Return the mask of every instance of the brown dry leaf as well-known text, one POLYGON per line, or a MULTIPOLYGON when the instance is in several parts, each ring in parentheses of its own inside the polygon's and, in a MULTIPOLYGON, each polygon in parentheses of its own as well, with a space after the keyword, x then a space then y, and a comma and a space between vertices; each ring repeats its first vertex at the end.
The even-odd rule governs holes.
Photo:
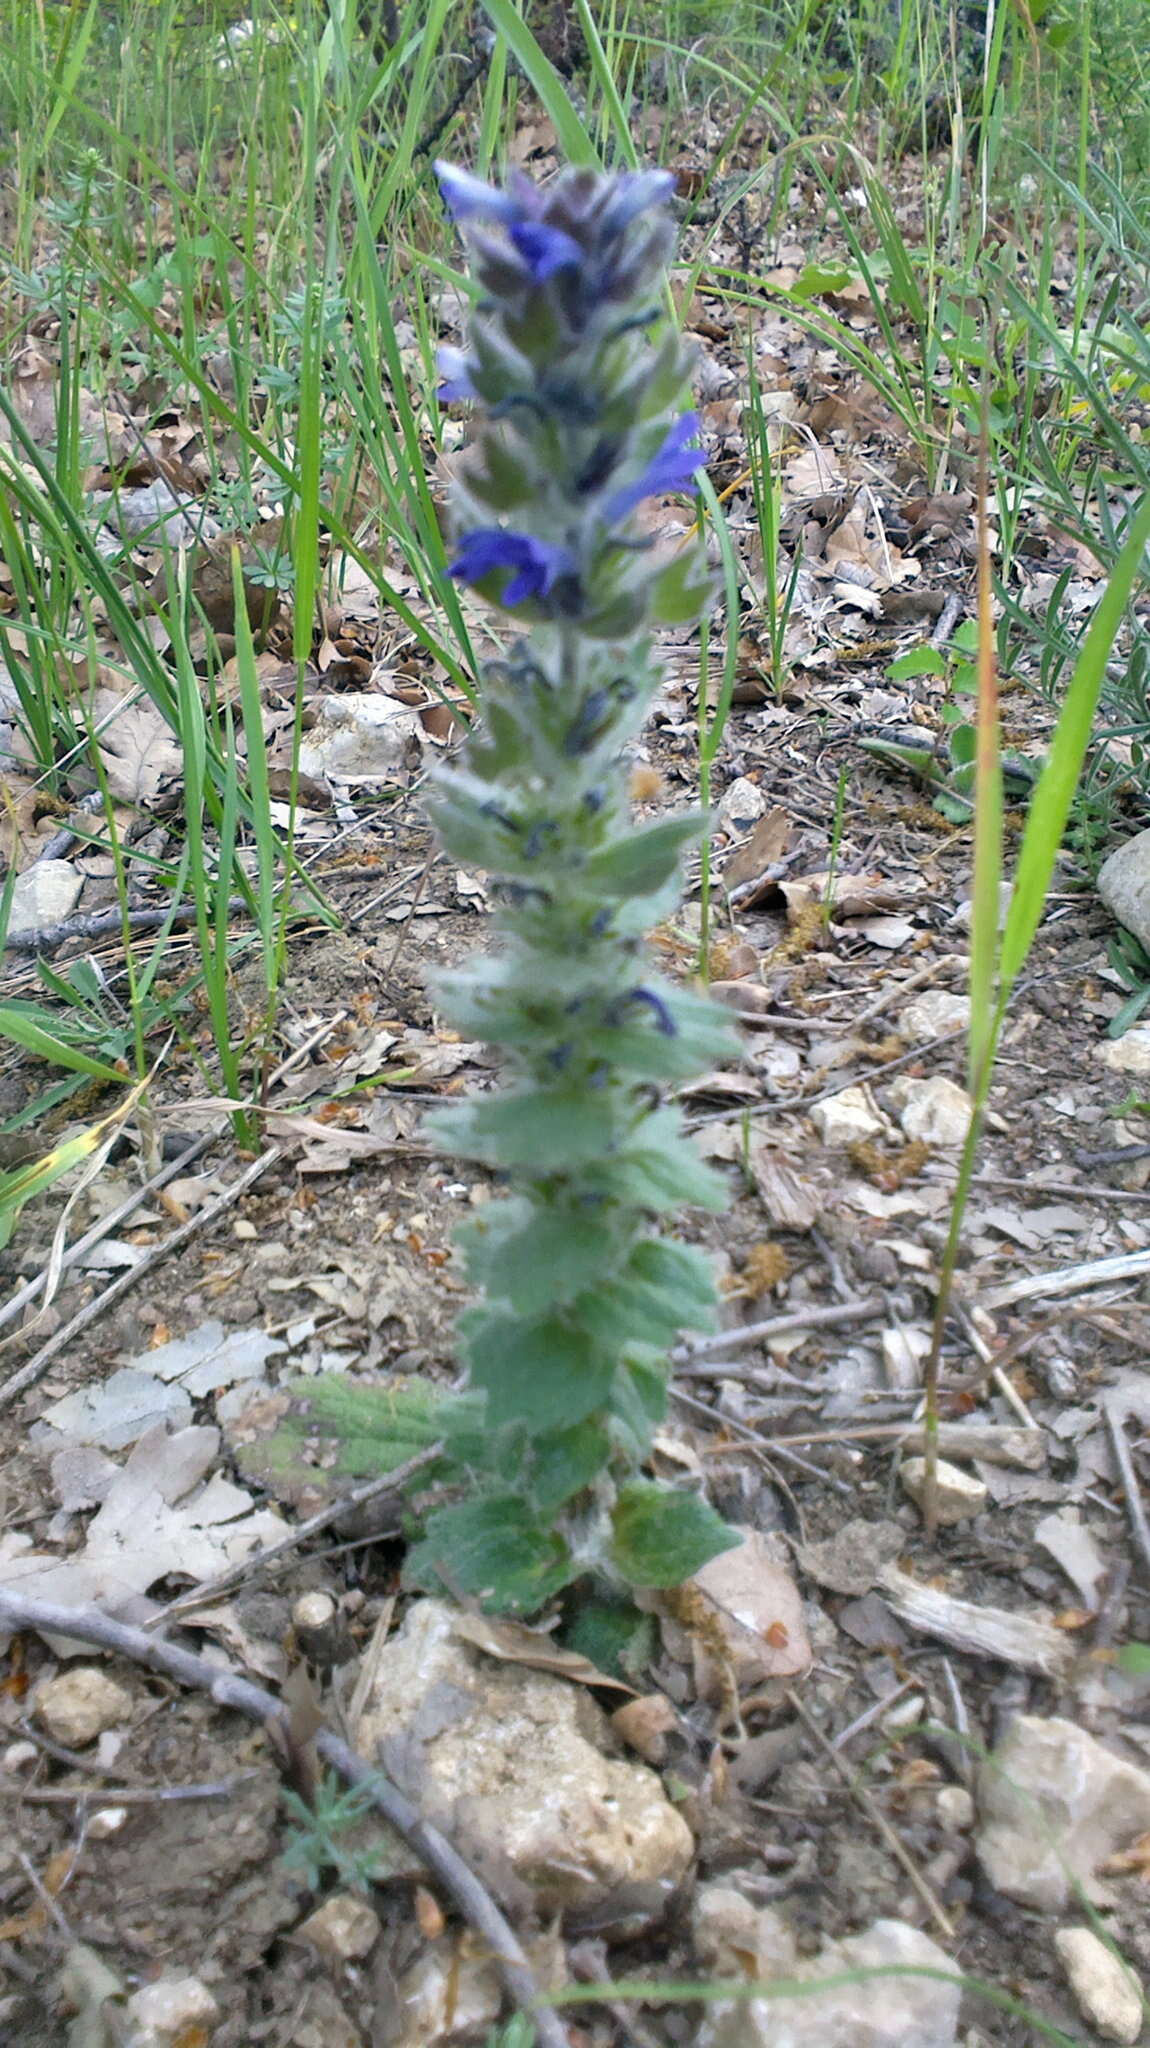
POLYGON ((724 888, 728 894, 768 876, 769 871, 780 863, 786 853, 790 838, 791 826, 787 813, 780 807, 774 807, 759 820, 747 841, 733 853, 724 866, 722 878, 724 888))
POLYGON ((611 1725, 624 1742, 651 1764, 658 1765, 664 1761, 667 1748, 667 1737, 678 1728, 678 1716, 668 1699, 661 1693, 636 1697, 614 1711, 610 1717, 611 1725))
MULTIPOLYGON (((291 1113, 274 1111, 266 1114, 265 1125, 269 1135, 281 1140, 300 1144, 303 1150, 297 1168, 303 1174, 345 1172, 357 1161, 394 1152, 396 1148, 392 1140, 382 1139, 367 1132, 325 1123, 320 1118, 291 1113)), ((211 1106, 218 1106, 220 1099, 213 1099, 211 1106)))
POLYGON ((1150 1881, 1150 1831, 1141 1835, 1126 1849, 1109 1858, 1099 1866, 1099 1874, 1106 1875, 1133 1874, 1150 1881))
MULTIPOLYGON (((781 1544, 770 1536, 751 1530, 743 1532, 740 1544, 710 1561, 691 1582, 712 1608, 725 1639, 731 1670, 741 1692, 770 1680, 795 1678, 810 1669, 812 1657, 799 1590, 785 1561, 781 1544)), ((721 1689, 721 1677, 702 1643, 696 1637, 692 1643, 697 1686, 701 1696, 716 1697, 721 1689)))
POLYGON ((110 792, 116 797, 131 804, 146 805, 155 799, 165 779, 183 775, 183 751, 159 710, 145 697, 123 697, 113 688, 101 687, 93 694, 91 710, 110 792))
POLYGON ((547 1635, 517 1622, 472 1614, 462 1614, 454 1617, 453 1628, 455 1635, 492 1657, 559 1676, 577 1684, 606 1687, 633 1695, 634 1688, 603 1673, 587 1658, 562 1648, 547 1635))
POLYGON ((45 809, 44 793, 36 785, 12 776, 0 777, 0 872, 12 866, 21 871, 37 858, 44 843, 58 828, 61 821, 45 809))

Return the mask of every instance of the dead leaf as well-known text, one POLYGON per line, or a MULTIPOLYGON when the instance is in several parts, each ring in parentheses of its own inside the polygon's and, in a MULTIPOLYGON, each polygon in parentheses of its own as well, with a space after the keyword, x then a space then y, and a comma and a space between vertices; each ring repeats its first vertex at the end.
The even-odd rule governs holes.
POLYGON ((783 1153, 764 1137, 752 1138, 749 1150, 749 1165, 758 1192, 773 1228, 807 1231, 816 1225, 823 1206, 820 1191, 809 1177, 804 1177, 783 1153))
MULTIPOLYGON (((778 1539, 748 1529, 737 1546, 713 1559, 688 1583, 702 1595, 721 1628, 732 1675, 741 1693, 771 1680, 797 1677, 810 1669, 812 1655, 799 1592, 778 1539)), ((693 1634, 691 1646, 699 1695, 712 1699, 722 1694, 722 1676, 705 1644, 693 1634)))
POLYGON ((461 1614, 453 1617, 453 1632, 460 1638, 492 1657, 556 1675, 582 1685, 601 1686, 634 1694, 634 1688, 603 1673, 587 1658, 562 1648, 547 1635, 517 1622, 479 1615, 461 1614))
POLYGON ((735 851, 724 867, 722 878, 724 889, 730 894, 743 889, 750 883, 774 879, 771 873, 781 862, 789 845, 791 826, 787 813, 780 807, 774 807, 759 820, 747 841, 735 851))
POLYGON ((120 696, 111 688, 101 687, 93 694, 91 710, 108 785, 113 796, 128 803, 145 806, 154 800, 165 780, 179 778, 183 771, 183 752, 170 726, 150 700, 142 696, 120 696))

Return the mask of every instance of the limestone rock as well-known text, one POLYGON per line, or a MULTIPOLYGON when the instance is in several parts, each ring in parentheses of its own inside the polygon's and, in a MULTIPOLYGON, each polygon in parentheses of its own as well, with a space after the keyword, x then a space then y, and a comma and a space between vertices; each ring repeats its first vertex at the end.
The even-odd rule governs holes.
MULTIPOLYGON (((981 1513, 987 1504, 988 1490, 981 1480, 940 1458, 936 1463, 936 1501, 937 1517, 940 1524, 950 1526, 981 1513)), ((927 1461, 924 1457, 912 1457, 903 1461, 899 1473, 900 1483, 915 1504, 921 1507, 925 1498, 927 1461)))
POLYGON ((1101 1040, 1094 1048, 1096 1058, 1109 1072, 1135 1079, 1145 1079, 1150 1076, 1150 1025, 1135 1025, 1116 1040, 1101 1040))
POLYGON ((723 827, 738 832, 747 831, 765 814, 766 800, 760 787, 745 777, 739 777, 726 789, 718 807, 718 820, 723 827))
POLYGON ((922 1078, 900 1076, 891 1084, 890 1097, 903 1130, 908 1139, 943 1148, 956 1147, 965 1141, 973 1106, 969 1093, 945 1076, 922 1078))
POLYGON ((1098 877, 1098 894, 1118 923, 1133 934, 1146 949, 1150 950, 1150 828, 1135 835, 1109 855, 1101 867, 1098 877))
POLYGON ((1076 1926, 1057 1930, 1053 1941, 1075 1998, 1085 2020, 1105 2040, 1133 2045, 1142 2031, 1143 2001, 1141 1987, 1109 1947, 1088 1927, 1076 1926))
POLYGON ((499 2016, 502 2000, 501 1984, 494 1964, 460 1955, 455 1938, 432 1944, 397 1982, 395 1997, 402 2028, 396 2048, 439 2048, 439 2044, 460 2044, 485 2041, 499 2016))
POLYGON ((308 1942, 332 1961, 343 1963, 364 1958, 371 1950, 380 1932, 380 1920, 366 1900, 349 1893, 334 1893, 300 1924, 296 1931, 298 1938, 308 1942))
POLYGON ((137 2030, 131 2037, 134 2048, 152 2048, 152 2044, 175 2043, 195 2029, 199 2030, 199 2038, 208 2039, 221 2014, 216 1999, 198 1977, 162 1978, 136 1991, 127 2001, 127 2011, 137 2030))
MULTIPOLYGON (((699 2035, 697 2048, 955 2048, 962 1986, 937 1979, 893 1974, 838 1987, 801 1998, 762 1999, 712 2007, 699 2035)), ((785 1972, 806 1982, 861 1969, 930 1969, 958 1978, 957 1967, 927 1934, 894 1920, 878 1920, 862 1935, 827 1945, 816 1960, 785 1972)))
POLYGON ((416 712, 383 693, 349 693, 321 698, 315 723, 303 736, 299 755, 301 773, 318 778, 327 776, 358 783, 385 783, 404 767, 411 742, 418 742, 422 729, 416 712))
POLYGON ((426 1818, 441 1826, 506 1903, 531 1904, 538 1915, 593 1910, 600 1934, 631 1933, 657 1920, 692 1859, 692 1833, 648 1767, 601 1754, 610 1741, 604 1716, 584 1691, 548 1673, 495 1661, 456 1637, 454 1612, 446 1603, 426 1599, 413 1607, 372 1683, 353 1735, 360 1754, 379 1757, 389 1776, 418 1799, 426 1818))
POLYGON ((1104 1903, 1107 1895, 1094 1878, 1096 1866, 1150 1828, 1150 1773, 1119 1758, 1083 1730, 1063 1719, 1017 1716, 1001 1744, 979 1771, 976 1797, 981 1821, 975 1845, 987 1878, 999 1890, 1020 1903, 1055 1912, 1066 1905, 1074 1878, 1081 1882, 1089 1898, 1104 1903))
POLYGON ((94 1741, 106 1730, 127 1721, 132 1714, 133 1697, 96 1666, 76 1666, 46 1681, 39 1688, 33 1705, 36 1717, 52 1739, 69 1748, 82 1748, 94 1741))
POLYGON ((10 938, 48 928, 67 918, 75 907, 83 887, 83 876, 75 866, 63 859, 45 859, 37 862, 18 876, 13 887, 8 933, 10 938))
POLYGON ((867 1090, 861 1086, 851 1086, 812 1107, 811 1117, 820 1138, 828 1148, 842 1148, 877 1136, 884 1128, 884 1120, 876 1110, 867 1090))
POLYGON ((969 1024, 971 1011, 969 995, 938 990, 925 990, 908 1002, 899 1014, 897 1020, 900 1033, 912 1043, 938 1038, 969 1024))

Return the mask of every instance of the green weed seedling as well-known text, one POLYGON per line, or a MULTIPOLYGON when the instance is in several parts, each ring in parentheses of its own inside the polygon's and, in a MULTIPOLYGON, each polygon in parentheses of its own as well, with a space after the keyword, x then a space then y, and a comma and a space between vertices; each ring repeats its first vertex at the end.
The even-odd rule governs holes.
MULTIPOLYGON (((897 658, 886 671, 892 681, 905 682, 921 676, 938 677, 947 687, 940 713, 944 729, 940 744, 931 747, 874 739, 860 741, 864 751, 913 775, 932 791, 935 811, 954 824, 968 823, 974 810, 977 739, 975 708, 978 688, 978 625, 974 619, 963 621, 946 649, 940 650, 928 644, 897 658)), ((1006 792, 1023 798, 1036 781, 1040 765, 1018 756, 1006 756, 1001 764, 1006 792)))
POLYGON ((1108 943, 1107 952, 1110 965, 1129 993, 1120 1009, 1108 1026, 1107 1035, 1110 1039, 1119 1039, 1141 1018, 1150 1006, 1150 955, 1133 933, 1120 929, 1108 943))

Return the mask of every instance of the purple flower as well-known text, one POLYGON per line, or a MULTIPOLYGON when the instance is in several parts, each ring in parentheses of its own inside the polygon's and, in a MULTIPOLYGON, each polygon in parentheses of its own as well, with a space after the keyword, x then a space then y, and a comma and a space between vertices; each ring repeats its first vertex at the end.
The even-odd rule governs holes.
POLYGON ((526 263, 534 282, 543 283, 561 269, 581 264, 584 259, 584 253, 574 239, 562 231, 535 221, 516 221, 509 226, 510 241, 526 263))
POLYGON ((456 222, 476 217, 498 220, 509 227, 523 218, 525 209, 522 201, 485 183, 471 174, 442 160, 436 160, 434 169, 445 202, 456 222))
POLYGON ((606 517, 612 524, 624 518, 645 498, 693 488, 696 472, 704 465, 702 450, 685 446, 700 434, 698 415, 692 411, 683 415, 670 426, 661 446, 639 477, 613 494, 606 504, 606 517))
POLYGON ((602 215, 601 226, 609 234, 619 234, 639 213, 668 200, 677 182, 674 172, 653 170, 629 171, 616 174, 613 190, 602 215))
POLYGON ((478 397, 470 375, 470 360, 464 351, 450 346, 443 346, 437 352, 437 365, 443 381, 438 390, 438 398, 444 403, 465 399, 474 399, 478 397))
POLYGON ((450 565, 449 575, 468 584, 477 584, 497 569, 506 568, 516 572, 502 592, 502 603, 513 606, 527 599, 548 596, 558 578, 574 570, 574 559, 567 551, 538 540, 530 535, 497 528, 475 529, 460 537, 457 559, 450 565))

